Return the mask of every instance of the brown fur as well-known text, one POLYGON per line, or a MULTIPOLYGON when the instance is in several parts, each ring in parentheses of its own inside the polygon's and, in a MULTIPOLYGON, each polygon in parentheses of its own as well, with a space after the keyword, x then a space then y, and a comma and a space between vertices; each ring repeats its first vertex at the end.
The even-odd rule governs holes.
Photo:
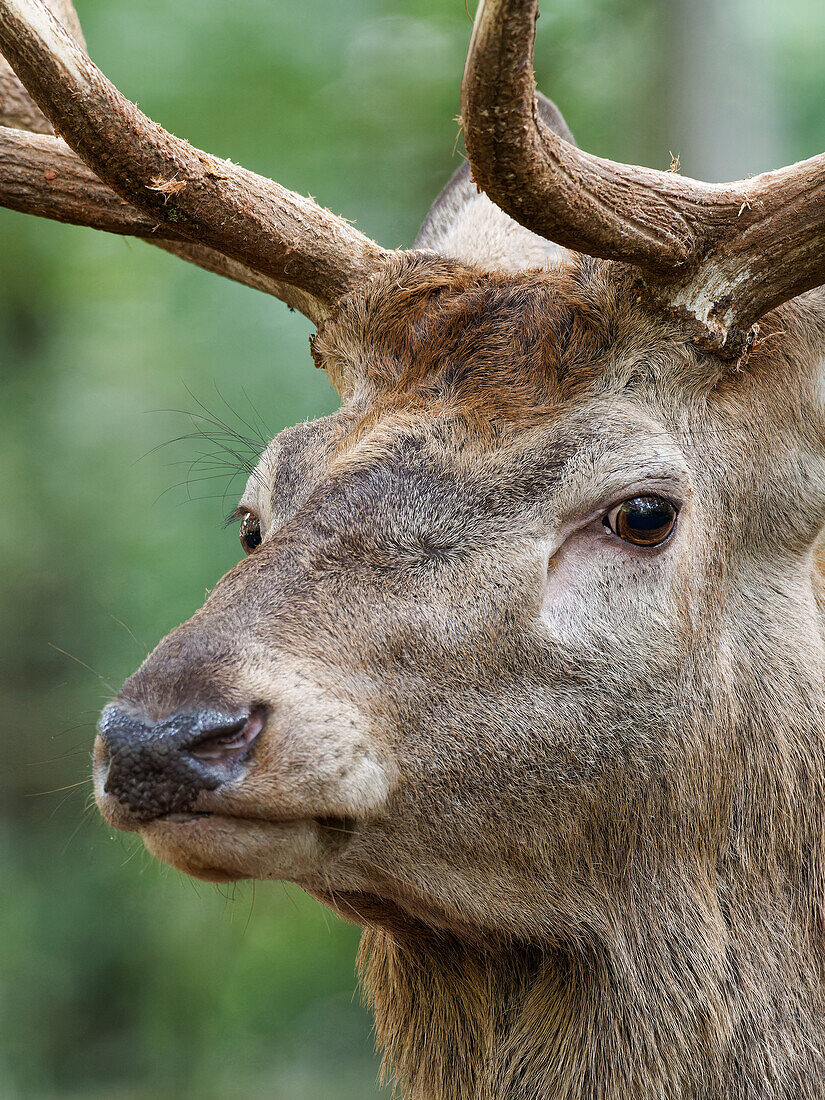
POLYGON ((579 259, 560 271, 507 275, 419 254, 351 300, 319 332, 312 351, 345 397, 340 414, 276 439, 241 502, 260 513, 264 544, 220 581, 201 612, 170 635, 122 689, 120 704, 157 720, 185 706, 266 704, 272 719, 244 775, 196 803, 221 824, 136 823, 100 795, 103 812, 123 828, 140 827, 150 851, 203 877, 288 877, 366 927, 360 960, 387 1070, 409 1100, 808 1100, 825 1096, 825 863, 825 670, 820 535, 825 516, 825 448, 820 371, 825 328, 818 294, 784 307, 762 330, 775 334, 739 369, 698 351, 676 326, 642 310, 626 274, 606 263, 579 259), (668 547, 652 555, 617 545, 589 515, 663 466, 682 502, 678 528, 668 547), (375 760, 382 781, 358 770, 375 760))

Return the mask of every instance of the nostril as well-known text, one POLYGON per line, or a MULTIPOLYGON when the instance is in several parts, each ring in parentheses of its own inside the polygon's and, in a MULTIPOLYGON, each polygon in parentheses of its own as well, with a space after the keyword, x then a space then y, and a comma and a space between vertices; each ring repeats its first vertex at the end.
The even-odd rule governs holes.
POLYGON ((102 763, 105 769, 103 791, 116 798, 144 820, 151 820, 164 814, 190 809, 200 792, 214 790, 233 775, 235 766, 247 756, 266 723, 266 709, 260 707, 233 713, 207 708, 193 712, 178 711, 162 721, 153 724, 114 703, 104 709, 99 726, 102 763))
POLYGON ((221 764, 232 763, 243 758, 249 751, 263 730, 266 718, 265 708, 260 707, 253 710, 250 714, 235 721, 210 730, 193 745, 188 746, 188 753, 206 764, 221 764))

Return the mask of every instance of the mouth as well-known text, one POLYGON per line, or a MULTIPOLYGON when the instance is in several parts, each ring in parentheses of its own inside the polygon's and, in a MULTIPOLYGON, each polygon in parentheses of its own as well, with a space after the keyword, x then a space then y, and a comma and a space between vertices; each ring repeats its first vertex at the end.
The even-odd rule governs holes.
POLYGON ((340 817, 317 817, 276 820, 230 816, 219 812, 192 811, 166 814, 140 826, 139 833, 147 850, 158 859, 192 876, 213 882, 227 882, 245 878, 302 880, 315 877, 344 853, 354 835, 356 824, 355 819, 340 817))
POLYGON ((350 817, 328 816, 318 816, 303 818, 289 818, 277 819, 239 816, 215 811, 187 811, 165 814, 154 819, 147 825, 153 825, 159 822, 166 822, 177 825, 192 825, 204 820, 219 820, 227 822, 265 824, 276 826, 315 825, 321 833, 332 838, 339 837, 342 842, 348 842, 356 827, 356 820, 350 817))

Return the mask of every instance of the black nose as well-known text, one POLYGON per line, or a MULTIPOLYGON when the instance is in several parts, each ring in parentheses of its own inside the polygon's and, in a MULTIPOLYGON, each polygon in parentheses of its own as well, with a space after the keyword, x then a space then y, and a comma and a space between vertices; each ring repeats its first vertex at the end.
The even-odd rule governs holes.
POLYGON ((263 727, 264 717, 260 709, 231 714, 209 709, 193 713, 177 713, 160 723, 150 724, 112 704, 104 709, 98 728, 108 754, 108 766, 104 789, 142 818, 149 820, 164 814, 186 811, 201 791, 214 789, 233 775, 237 764, 246 757, 263 727))

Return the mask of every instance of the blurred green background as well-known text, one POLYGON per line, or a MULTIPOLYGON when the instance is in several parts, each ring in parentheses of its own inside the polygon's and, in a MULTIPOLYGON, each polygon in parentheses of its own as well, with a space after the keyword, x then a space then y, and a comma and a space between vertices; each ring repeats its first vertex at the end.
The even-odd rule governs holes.
MULTIPOLYGON (((2 727, 0 734, 0 1098, 273 1098, 277 1100, 357 1100, 379 1095, 369 1021, 355 994, 354 957, 358 933, 295 889, 272 884, 221 889, 193 882, 152 862, 131 839, 111 835, 90 808, 89 751, 100 706, 161 636, 201 604, 205 589, 240 556, 236 530, 222 530, 262 436, 335 408, 335 396, 308 356, 309 324, 274 300, 197 270, 144 244, 0 212, 0 480, 4 493, 0 586, 2 727)), ((319 198, 387 246, 408 245, 437 191, 457 164, 458 87, 471 26, 463 0, 198 0, 77 0, 91 54, 112 79, 150 115, 193 143, 319 198)), ((536 49, 539 84, 559 102, 581 144, 603 155, 666 168, 677 153, 684 173, 707 178, 735 178, 825 149, 825 7, 817 0, 667 0, 546 0, 536 49)))

